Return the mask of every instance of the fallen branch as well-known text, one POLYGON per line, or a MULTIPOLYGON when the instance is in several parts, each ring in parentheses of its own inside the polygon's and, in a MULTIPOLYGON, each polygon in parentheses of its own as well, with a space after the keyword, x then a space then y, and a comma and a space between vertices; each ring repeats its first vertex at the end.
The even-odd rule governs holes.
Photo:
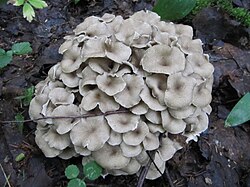
POLYGON ((105 116, 115 114, 126 113, 130 112, 126 110, 118 110, 116 111, 110 111, 103 113, 99 112, 101 113, 93 113, 85 114, 77 116, 50 116, 42 117, 38 118, 19 121, 14 120, 12 121, 13 120, 7 121, 9 120, 4 121, 0 121, 0 123, 4 124, 5 123, 24 123, 28 122, 44 120, 49 119, 66 119, 70 118, 74 119, 85 118, 99 116, 103 116, 101 115, 105 116))

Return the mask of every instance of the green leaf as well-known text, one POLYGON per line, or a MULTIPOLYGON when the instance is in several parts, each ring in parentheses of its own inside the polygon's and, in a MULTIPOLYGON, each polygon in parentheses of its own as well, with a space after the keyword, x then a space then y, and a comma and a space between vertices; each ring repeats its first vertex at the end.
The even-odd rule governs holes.
POLYGON ((24 4, 24 0, 16 0, 16 2, 12 5, 19 6, 20 6, 24 4))
POLYGON ((231 127, 239 125, 249 120, 250 120, 250 94, 249 92, 243 96, 234 107, 228 116, 225 122, 225 127, 231 127))
POLYGON ((10 51, 6 52, 1 47, 0 50, 0 68, 2 68, 6 66, 11 62, 12 58, 12 52, 8 52, 10 51))
POLYGON ((65 170, 65 175, 68 179, 72 179, 76 178, 79 174, 79 170, 77 166, 75 165, 69 165, 65 170))
POLYGON ((25 157, 25 154, 24 153, 20 153, 20 154, 16 156, 15 161, 18 162, 22 161, 25 157))
POLYGON ((74 0, 74 3, 76 4, 81 0, 74 0))
POLYGON ((102 167, 94 161, 91 161, 89 162, 83 166, 83 172, 86 177, 90 180, 94 180, 98 178, 101 175, 102 171, 102 167))
POLYGON ((26 18, 30 23, 32 21, 35 16, 35 13, 33 8, 30 4, 26 2, 23 7, 23 17, 26 18))
POLYGON ((30 103, 33 97, 34 93, 34 86, 32 86, 28 88, 24 91, 24 98, 23 96, 22 102, 24 106, 28 106, 30 103))
POLYGON ((190 13, 195 6, 196 2, 196 0, 158 0, 156 4, 153 9, 153 11, 160 15, 162 19, 169 20, 176 20, 184 18, 184 17, 190 13))
POLYGON ((86 187, 86 185, 84 181, 78 178, 74 178, 76 179, 71 179, 68 184, 67 187, 86 187))
POLYGON ((31 44, 28 42, 19 42, 21 43, 16 43, 12 46, 12 50, 14 54, 19 55, 27 54, 31 52, 32 52, 31 44))
POLYGON ((34 7, 38 9, 42 9, 48 6, 46 2, 42 0, 28 0, 29 3, 34 7))
POLYGON ((24 121, 24 116, 20 113, 18 113, 17 115, 16 113, 15 120, 19 122, 17 123, 18 125, 18 129, 22 135, 23 133, 23 122, 21 121, 24 121))

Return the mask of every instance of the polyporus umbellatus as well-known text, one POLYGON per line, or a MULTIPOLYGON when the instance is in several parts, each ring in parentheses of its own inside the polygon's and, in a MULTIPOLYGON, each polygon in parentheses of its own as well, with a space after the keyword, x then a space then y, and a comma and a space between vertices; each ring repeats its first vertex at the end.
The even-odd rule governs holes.
MULTIPOLYGON (((75 156, 81 155, 86 159, 94 160, 105 169, 106 174, 121 175, 138 173, 141 167, 146 165, 149 160, 146 151, 155 151, 154 162, 161 171, 165 171, 165 162, 171 158, 177 150, 182 148, 181 144, 169 135, 176 134, 186 137, 186 141, 197 140, 197 136, 208 128, 208 115, 211 111, 210 102, 214 68, 209 62, 208 56, 203 53, 201 40, 197 39, 193 40, 193 31, 191 27, 186 25, 163 22, 157 14, 149 11, 141 11, 124 20, 121 16, 115 16, 111 14, 105 14, 101 17, 92 16, 85 19, 85 21, 77 26, 73 35, 64 37, 66 41, 61 45, 59 52, 64 55, 62 61, 53 66, 50 70, 47 78, 36 85, 36 95, 31 102, 29 112, 31 119, 50 116, 57 117, 38 121, 35 141, 47 158, 58 156, 65 159, 75 156), (83 118, 58 118, 58 116, 72 117, 91 114, 91 117, 83 118), (110 111, 123 111, 107 115, 103 114, 110 111)), ((159 178, 160 174, 152 163, 146 178, 151 179, 159 178)))

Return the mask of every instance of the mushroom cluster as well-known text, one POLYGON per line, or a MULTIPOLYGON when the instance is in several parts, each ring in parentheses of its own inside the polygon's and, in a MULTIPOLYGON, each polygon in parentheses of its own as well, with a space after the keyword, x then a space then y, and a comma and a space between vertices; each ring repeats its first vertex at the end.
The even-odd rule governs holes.
MULTIPOLYGON (((173 134, 185 137, 187 142, 191 140, 197 140, 197 136, 207 129, 208 123, 208 115, 211 111, 211 93, 214 69, 209 60, 208 55, 203 54, 202 43, 199 39, 193 40, 193 32, 192 27, 180 24, 175 24, 162 21, 157 14, 149 11, 139 11, 127 19, 109 14, 105 14, 101 17, 92 16, 87 18, 74 29, 74 35, 66 36, 65 41, 59 49, 59 53, 63 54, 63 59, 49 70, 47 78, 36 85, 35 96, 30 104, 29 112, 31 119, 35 119, 48 116, 53 117, 38 121, 35 141, 46 157, 54 157, 58 156, 64 159, 68 159, 74 156, 83 155, 83 163, 87 160, 94 160, 105 169, 105 174, 122 175, 138 173, 140 169, 148 163, 149 157, 146 151, 155 151, 154 160, 157 167, 163 172, 165 168, 165 162, 171 158, 183 146, 175 139, 171 138, 173 134), (75 117, 75 116, 92 114, 85 118, 75 117), (70 118, 60 118, 61 115, 70 118)), ((161 175, 152 163, 146 179, 155 179, 161 175)))

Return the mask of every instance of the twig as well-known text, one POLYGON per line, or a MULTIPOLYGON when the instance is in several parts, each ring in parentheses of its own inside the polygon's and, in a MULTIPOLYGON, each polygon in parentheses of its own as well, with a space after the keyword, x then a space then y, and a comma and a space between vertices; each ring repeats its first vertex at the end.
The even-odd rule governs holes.
POLYGON ((7 176, 2 166, 2 164, 0 164, 1 169, 5 178, 6 182, 7 183, 9 187, 11 187, 11 185, 9 181, 10 176, 7 177, 7 176))
MULTIPOLYGON (((152 159, 150 159, 147 164, 147 165, 143 167, 140 173, 137 185, 136 187, 142 187, 144 183, 146 176, 149 170, 150 166, 152 162, 152 159)), ((156 151, 151 152, 153 151, 149 152, 150 153, 146 152, 151 156, 151 158, 155 156, 155 153, 156 151)))
POLYGON ((32 119, 25 120, 19 121, 14 120, 12 121, 13 120, 7 121, 0 121, 0 123, 4 124, 5 123, 24 123, 28 122, 37 121, 48 119, 65 119, 72 118, 74 119, 85 118, 99 116, 105 116, 114 114, 127 113, 129 112, 126 110, 118 110, 116 111, 110 111, 103 113, 95 113, 85 114, 77 116, 51 116, 43 117, 32 119))
POLYGON ((168 184, 171 186, 169 187, 174 187, 174 185, 169 173, 167 166, 166 166, 165 170, 165 174, 167 178, 168 182, 168 184))

